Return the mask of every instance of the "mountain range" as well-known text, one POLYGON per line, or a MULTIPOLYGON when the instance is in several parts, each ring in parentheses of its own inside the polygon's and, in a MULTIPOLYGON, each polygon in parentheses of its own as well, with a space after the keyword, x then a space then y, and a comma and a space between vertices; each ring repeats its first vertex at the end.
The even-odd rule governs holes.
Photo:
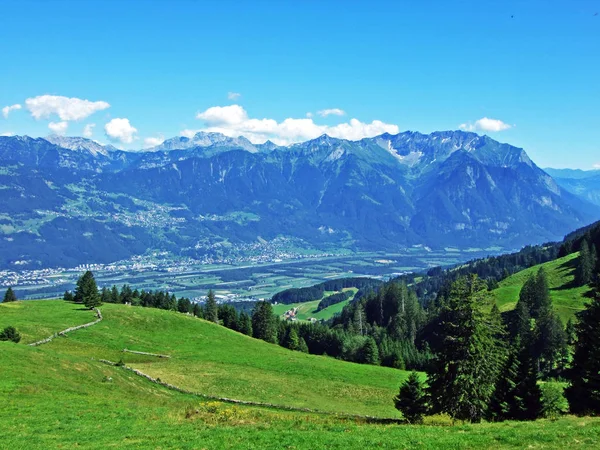
POLYGON ((551 175, 556 180, 557 184, 566 190, 600 207, 600 170, 588 170, 590 171, 567 169, 554 169, 548 168, 544 170, 551 175))
POLYGON ((176 137, 148 150, 124 151, 83 138, 51 136, 45 139, 20 136, 0 138, 0 268, 68 267, 83 263, 108 263, 159 249, 194 258, 219 257, 253 251, 255 244, 283 242, 296 249, 401 251, 413 246, 514 249, 526 244, 558 239, 568 232, 600 218, 600 208, 590 197, 567 188, 533 163, 524 150, 471 132, 447 131, 428 134, 409 132, 350 141, 326 136, 284 147, 268 142, 256 145, 242 137, 232 138, 216 133, 198 133, 193 138, 176 137))

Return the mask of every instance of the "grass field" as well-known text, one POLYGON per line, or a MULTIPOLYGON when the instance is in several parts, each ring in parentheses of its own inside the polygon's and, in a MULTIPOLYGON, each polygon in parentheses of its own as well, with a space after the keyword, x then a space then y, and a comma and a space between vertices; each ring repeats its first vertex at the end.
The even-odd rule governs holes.
POLYGON ((293 308, 299 308, 296 316, 299 321, 307 321, 311 318, 314 318, 318 320, 328 320, 336 314, 339 314, 346 305, 352 301, 358 289, 354 288, 347 288, 342 291, 352 291, 353 293, 352 297, 342 302, 330 306, 320 311, 316 311, 319 304, 322 299, 337 292, 331 291, 326 291, 321 299, 301 303, 287 304, 288 305, 281 304, 273 305, 273 310, 276 315, 283 316, 285 312, 293 308))
MULTIPOLYGON (((284 411, 206 401, 194 396, 175 392, 154 384, 121 368, 101 364, 97 358, 124 359, 127 364, 174 384, 212 394, 348 413, 371 413, 385 417, 398 417, 391 400, 406 373, 391 369, 353 364, 322 357, 301 354, 243 336, 219 326, 173 312, 114 305, 103 305, 104 321, 39 347, 0 342, 2 361, 0 372, 0 447, 13 449, 48 448, 257 448, 386 448, 461 449, 496 448, 597 448, 600 441, 600 419, 565 417, 555 421, 468 425, 453 425, 443 418, 428 419, 428 425, 375 424, 334 415, 284 411), (162 360, 120 352, 124 348, 170 354, 172 359, 162 360)), ((0 327, 12 324, 24 330, 31 316, 44 328, 29 327, 28 340, 44 338, 47 330, 58 330, 90 320, 91 313, 61 301, 34 301, 0 306, 0 327)))
POLYGON ((527 278, 532 274, 536 273, 543 266, 547 274, 552 302, 561 319, 565 322, 584 307, 587 300, 586 294, 591 290, 587 287, 573 287, 575 266, 579 254, 575 253, 550 262, 524 270, 513 275, 500 282, 498 288, 493 291, 500 311, 508 311, 514 309, 518 300, 520 291, 527 278))

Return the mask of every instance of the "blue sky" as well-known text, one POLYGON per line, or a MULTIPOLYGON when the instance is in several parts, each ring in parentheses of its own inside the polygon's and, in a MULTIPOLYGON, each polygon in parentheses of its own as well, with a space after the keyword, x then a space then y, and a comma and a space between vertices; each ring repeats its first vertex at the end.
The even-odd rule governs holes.
POLYGON ((309 138, 324 131, 342 137, 355 138, 383 131, 469 129, 524 148, 540 166, 591 168, 600 163, 600 13, 600 1, 397 1, 393 2, 307 1, 176 1, 164 2, 102 1, 5 1, 0 2, 0 108, 21 105, 0 114, 0 132, 44 136, 54 131, 68 135, 84 135, 125 148, 140 148, 170 137, 205 129, 245 135, 256 141, 268 138, 284 143, 309 138))

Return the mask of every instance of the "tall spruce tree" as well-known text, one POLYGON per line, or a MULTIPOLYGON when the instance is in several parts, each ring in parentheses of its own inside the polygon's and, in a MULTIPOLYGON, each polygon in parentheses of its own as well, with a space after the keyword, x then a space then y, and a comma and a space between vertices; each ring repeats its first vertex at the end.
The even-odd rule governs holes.
POLYGON ((593 277, 595 262, 590 249, 590 245, 587 239, 584 239, 581 243, 580 251, 575 273, 575 281, 578 286, 583 286, 591 283, 593 277))
POLYGON ((439 337, 436 341, 440 347, 434 349, 437 354, 429 371, 429 392, 434 412, 447 413, 454 419, 478 422, 484 417, 495 389, 495 385, 505 359, 505 351, 496 336, 502 335, 503 324, 497 322, 497 316, 485 312, 485 308, 489 308, 493 301, 488 292, 486 283, 474 276, 460 278, 452 285, 449 297, 439 314, 436 333, 439 337))
POLYGON ((204 318, 209 321, 217 323, 218 321, 218 307, 214 293, 211 289, 207 295, 207 300, 205 306, 204 318))
POLYGON ((533 332, 531 327, 532 323, 527 309, 524 303, 519 301, 513 319, 512 330, 517 332, 513 337, 510 347, 510 352, 496 386, 495 392, 490 405, 489 416, 490 420, 533 420, 541 414, 541 392, 537 384, 537 370, 533 356, 533 332))
POLYGON ((75 292, 74 299, 77 302, 83 303, 86 307, 91 308, 97 307, 101 304, 101 300, 93 273, 90 271, 86 271, 78 280, 75 292))
POLYGON ((252 315, 252 325, 253 337, 272 343, 277 343, 277 319, 274 315, 271 303, 263 301, 260 301, 255 304, 252 315))
POLYGON ((5 293, 3 300, 4 303, 13 302, 17 301, 17 298, 12 288, 13 287, 8 287, 7 291, 5 293))
POLYGON ((509 353, 495 387, 494 393, 491 399, 489 408, 487 412, 487 418, 491 421, 503 421, 510 418, 510 414, 513 394, 517 383, 517 379, 519 368, 519 353, 520 339, 518 336, 510 348, 509 353))
POLYGON ((401 411, 404 417, 409 423, 414 424, 422 423, 423 417, 428 411, 428 400, 424 385, 416 372, 412 372, 407 379, 401 386, 398 394, 394 399, 395 406, 397 410, 401 411))
POLYGON ((244 311, 242 311, 239 316, 238 327, 238 331, 248 336, 252 336, 252 321, 250 315, 244 311))
POLYGON ((577 335, 577 340, 574 353, 572 367, 569 373, 570 384, 565 391, 571 413, 579 415, 600 415, 600 293, 600 286, 596 285, 595 290, 595 295, 592 301, 578 315, 578 322, 575 326, 577 335))
POLYGON ((536 319, 540 317, 541 314, 546 312, 552 308, 549 286, 545 269, 542 266, 538 271, 535 277, 533 296, 533 303, 531 304, 530 313, 531 317, 536 319))

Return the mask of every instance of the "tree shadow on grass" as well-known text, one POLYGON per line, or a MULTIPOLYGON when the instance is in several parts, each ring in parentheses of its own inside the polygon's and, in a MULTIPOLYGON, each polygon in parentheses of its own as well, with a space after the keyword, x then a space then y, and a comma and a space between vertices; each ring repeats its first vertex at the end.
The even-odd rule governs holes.
MULTIPOLYGON (((570 275, 574 275, 574 271, 576 270, 577 264, 577 258, 564 262, 557 268, 561 271, 568 271, 570 275)), ((576 283, 575 278, 569 282, 561 286, 550 289, 553 291, 560 291, 572 289, 579 287, 576 283)))

